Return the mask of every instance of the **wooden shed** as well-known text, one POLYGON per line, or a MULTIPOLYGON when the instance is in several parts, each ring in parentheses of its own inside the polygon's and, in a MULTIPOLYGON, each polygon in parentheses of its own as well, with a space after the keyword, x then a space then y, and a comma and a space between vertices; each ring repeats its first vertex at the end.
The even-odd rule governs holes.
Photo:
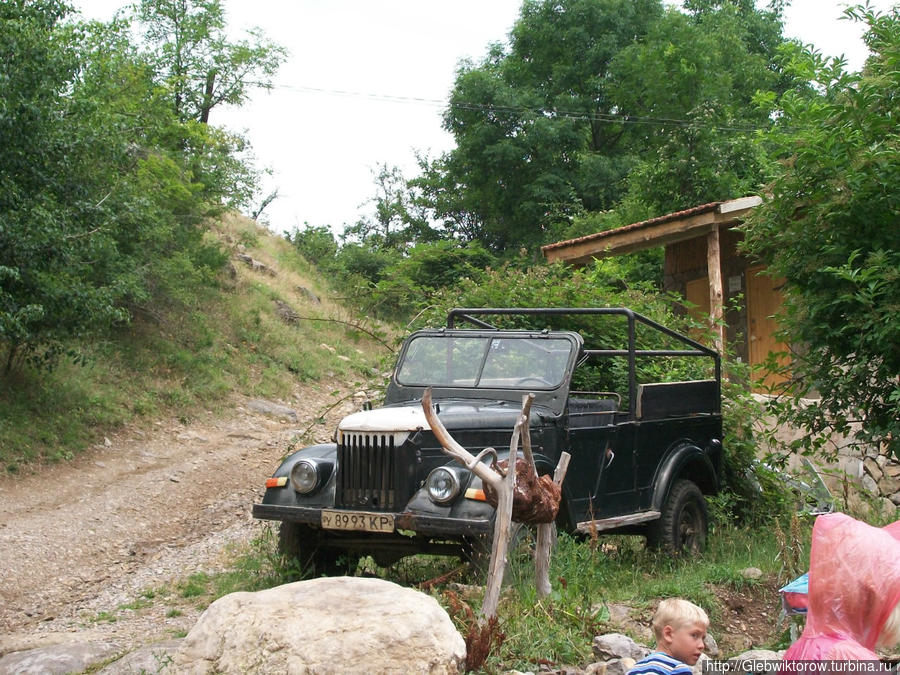
MULTIPOLYGON (((561 261, 580 266, 600 258, 621 255, 658 246, 665 246, 664 288, 677 292, 696 307, 693 311, 709 316, 717 327, 716 347, 720 352, 726 340, 741 359, 754 366, 764 362, 769 352, 785 350, 774 336, 776 325, 773 317, 782 302, 779 281, 763 273, 763 268, 739 253, 738 244, 743 236, 734 228, 748 212, 761 203, 761 197, 752 196, 727 201, 710 203, 618 228, 544 246, 542 250, 548 262, 561 261)), ((773 378, 769 375, 765 384, 773 384, 773 378)))

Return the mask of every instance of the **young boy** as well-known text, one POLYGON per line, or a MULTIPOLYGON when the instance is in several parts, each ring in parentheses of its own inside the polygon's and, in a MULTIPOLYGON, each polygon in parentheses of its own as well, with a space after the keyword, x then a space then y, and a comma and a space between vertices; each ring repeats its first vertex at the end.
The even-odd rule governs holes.
POLYGON ((697 663, 705 647, 704 641, 709 624, 708 616, 703 609, 686 600, 671 597, 660 602, 652 621, 652 627, 656 640, 656 650, 636 663, 627 675, 692 675, 692 666, 697 663))

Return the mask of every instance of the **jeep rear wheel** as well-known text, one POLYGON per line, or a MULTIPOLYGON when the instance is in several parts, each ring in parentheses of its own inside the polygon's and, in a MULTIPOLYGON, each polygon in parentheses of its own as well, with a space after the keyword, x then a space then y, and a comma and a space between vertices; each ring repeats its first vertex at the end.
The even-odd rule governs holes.
POLYGON ((299 523, 283 521, 280 526, 278 547, 279 552, 290 560, 295 560, 300 572, 304 577, 352 575, 355 571, 361 556, 340 549, 327 547, 324 543, 321 530, 299 523))
POLYGON ((673 553, 685 552, 692 554, 699 553, 705 546, 708 524, 708 513, 705 498, 695 483, 689 480, 679 479, 672 485, 662 509, 660 519, 648 525, 647 534, 648 546, 673 553))

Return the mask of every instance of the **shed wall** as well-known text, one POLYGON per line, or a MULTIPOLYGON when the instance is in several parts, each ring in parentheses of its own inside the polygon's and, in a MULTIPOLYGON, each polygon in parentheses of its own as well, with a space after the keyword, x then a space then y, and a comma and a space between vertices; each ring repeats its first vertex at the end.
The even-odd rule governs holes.
MULTIPOLYGON (((742 233, 730 228, 721 228, 720 235, 723 289, 724 295, 726 331, 725 340, 744 362, 749 358, 746 332, 747 320, 746 287, 746 273, 750 262, 738 252, 738 245, 742 239, 742 233)), ((684 297, 688 297, 688 283, 700 279, 708 279, 706 238, 705 234, 666 246, 664 268, 664 286, 666 290, 678 292, 684 297)), ((708 280, 705 285, 708 293, 708 280)))

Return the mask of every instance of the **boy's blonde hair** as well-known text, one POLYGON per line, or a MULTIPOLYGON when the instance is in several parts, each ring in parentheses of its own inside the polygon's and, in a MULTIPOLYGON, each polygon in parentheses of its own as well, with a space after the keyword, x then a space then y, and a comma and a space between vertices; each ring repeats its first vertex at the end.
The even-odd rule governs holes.
POLYGON ((695 624, 701 624, 708 628, 709 622, 707 614, 702 608, 686 600, 678 598, 668 598, 660 602, 652 620, 652 628, 657 641, 661 641, 663 637, 663 630, 667 625, 677 630, 683 627, 695 624))

